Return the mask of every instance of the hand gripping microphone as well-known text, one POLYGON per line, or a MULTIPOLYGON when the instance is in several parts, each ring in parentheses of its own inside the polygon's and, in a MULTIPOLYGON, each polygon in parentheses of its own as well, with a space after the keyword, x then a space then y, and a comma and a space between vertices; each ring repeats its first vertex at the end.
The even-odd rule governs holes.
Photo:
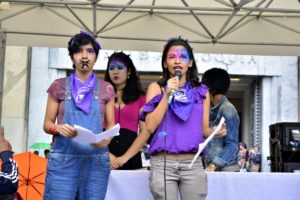
MULTIPOLYGON (((172 101, 175 95, 175 91, 176 92, 173 88, 170 92, 170 94, 168 98, 168 103, 169 105, 172 101)), ((182 76, 182 72, 179 70, 176 71, 174 76, 178 78, 178 80, 180 80, 182 76)))

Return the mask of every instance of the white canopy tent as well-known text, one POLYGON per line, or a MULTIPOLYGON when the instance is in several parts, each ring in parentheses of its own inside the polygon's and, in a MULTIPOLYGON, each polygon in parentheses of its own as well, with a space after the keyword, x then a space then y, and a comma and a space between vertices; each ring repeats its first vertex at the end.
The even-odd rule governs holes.
POLYGON ((86 30, 94 34, 100 41, 104 49, 117 49, 151 51, 162 51, 163 46, 168 38, 179 36, 189 39, 195 51, 205 53, 248 54, 273 55, 300 55, 300 5, 299 0, 120 0, 116 1, 110 0, 9 0, 2 1, 0 15, 1 28, 6 37, 8 45, 28 46, 66 47, 68 39, 80 30, 86 30))
MULTIPOLYGON (((0 1, 0 46, 0 65, 3 66, 4 61, 5 45, 17 46, 48 47, 65 47, 70 37, 82 30, 88 31, 98 38, 103 49, 108 49, 150 51, 161 51, 168 38, 180 36, 189 40, 195 52, 208 53, 269 55, 300 55, 300 0, 116 0, 8 0, 0 1)), ((0 67, 0 120, 1 116, 3 77, 3 67, 0 67)))

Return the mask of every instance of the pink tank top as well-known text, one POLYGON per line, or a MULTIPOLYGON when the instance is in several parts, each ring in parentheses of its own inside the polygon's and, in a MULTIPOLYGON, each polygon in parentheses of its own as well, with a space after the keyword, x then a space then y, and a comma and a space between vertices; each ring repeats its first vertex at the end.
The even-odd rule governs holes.
POLYGON ((120 123, 121 128, 125 128, 130 130, 134 132, 137 132, 138 128, 140 108, 141 108, 144 106, 145 102, 145 96, 143 95, 141 95, 137 100, 128 104, 127 104, 122 108, 119 110, 116 106, 115 109, 115 123, 120 123), (120 115, 120 120, 119 118, 120 115))

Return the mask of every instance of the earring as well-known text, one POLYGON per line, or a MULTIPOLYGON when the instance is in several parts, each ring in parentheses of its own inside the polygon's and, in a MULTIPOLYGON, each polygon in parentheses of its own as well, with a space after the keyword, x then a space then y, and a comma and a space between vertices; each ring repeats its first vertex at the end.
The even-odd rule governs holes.
POLYGON ((129 79, 131 77, 128 75, 127 79, 129 79))

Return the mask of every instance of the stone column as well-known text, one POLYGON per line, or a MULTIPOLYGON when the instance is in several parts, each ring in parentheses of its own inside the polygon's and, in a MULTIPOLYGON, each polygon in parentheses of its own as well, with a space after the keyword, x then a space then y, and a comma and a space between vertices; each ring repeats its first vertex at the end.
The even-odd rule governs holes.
MULTIPOLYGON (((52 137, 51 135, 45 133, 43 129, 43 123, 45 114, 48 95, 47 90, 50 85, 55 78, 64 77, 67 71, 63 70, 54 69, 50 67, 55 60, 56 54, 53 58, 49 48, 45 48, 33 47, 32 50, 31 76, 30 82, 31 84, 30 90, 29 113, 29 117, 28 130, 30 131, 28 137, 28 151, 32 151, 35 149, 31 149, 30 146, 35 143, 51 143, 52 137)), ((40 150, 40 155, 43 156, 43 150, 40 150)))

